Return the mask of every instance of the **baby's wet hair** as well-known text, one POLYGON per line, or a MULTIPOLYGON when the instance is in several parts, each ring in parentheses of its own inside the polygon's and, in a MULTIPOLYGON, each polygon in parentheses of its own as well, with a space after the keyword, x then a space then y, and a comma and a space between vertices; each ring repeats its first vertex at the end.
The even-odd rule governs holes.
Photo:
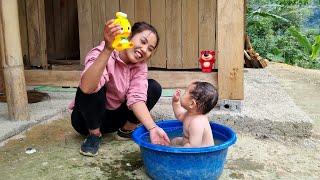
POLYGON ((211 84, 207 82, 206 82, 197 81, 192 83, 194 86, 190 93, 191 97, 195 100, 197 104, 197 108, 200 113, 205 114, 207 113, 214 108, 217 103, 218 99, 218 94, 216 88, 211 84))

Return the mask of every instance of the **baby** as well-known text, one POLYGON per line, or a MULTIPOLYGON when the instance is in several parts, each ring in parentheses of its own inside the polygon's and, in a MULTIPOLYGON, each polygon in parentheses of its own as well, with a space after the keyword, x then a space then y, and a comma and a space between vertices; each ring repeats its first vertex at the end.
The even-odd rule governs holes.
POLYGON ((171 145, 175 146, 192 147, 202 147, 213 146, 214 142, 210 125, 206 113, 213 109, 217 103, 218 99, 218 95, 217 91, 214 86, 209 83, 196 81, 189 84, 184 94, 180 97, 180 90, 176 90, 175 94, 173 95, 172 102, 173 110, 176 118, 183 122, 183 137, 177 137, 172 140, 171 145))

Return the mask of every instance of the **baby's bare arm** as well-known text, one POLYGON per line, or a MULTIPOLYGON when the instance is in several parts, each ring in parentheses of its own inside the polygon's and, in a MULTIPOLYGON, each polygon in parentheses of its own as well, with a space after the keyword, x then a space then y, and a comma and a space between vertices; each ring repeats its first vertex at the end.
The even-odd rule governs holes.
POLYGON ((178 120, 183 121, 186 111, 181 105, 180 102, 180 90, 177 89, 175 93, 172 98, 172 105, 174 113, 175 116, 178 120))

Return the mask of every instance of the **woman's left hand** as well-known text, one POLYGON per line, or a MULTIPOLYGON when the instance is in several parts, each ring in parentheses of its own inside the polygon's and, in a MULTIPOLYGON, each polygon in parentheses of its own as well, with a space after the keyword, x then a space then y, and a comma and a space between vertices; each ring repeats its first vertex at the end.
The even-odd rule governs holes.
POLYGON ((169 138, 163 129, 159 127, 157 127, 155 128, 150 130, 150 137, 151 143, 156 144, 164 145, 168 145, 170 144, 170 140, 169 138))

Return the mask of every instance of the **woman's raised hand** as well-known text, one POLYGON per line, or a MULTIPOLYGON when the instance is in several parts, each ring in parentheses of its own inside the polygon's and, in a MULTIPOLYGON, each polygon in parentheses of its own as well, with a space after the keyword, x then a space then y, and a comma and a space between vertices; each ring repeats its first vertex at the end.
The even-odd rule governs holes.
POLYGON ((114 19, 112 19, 110 20, 105 23, 104 30, 104 35, 105 47, 106 49, 113 50, 112 46, 112 42, 114 41, 116 35, 120 34, 121 32, 121 26, 117 24, 114 24, 114 19))

